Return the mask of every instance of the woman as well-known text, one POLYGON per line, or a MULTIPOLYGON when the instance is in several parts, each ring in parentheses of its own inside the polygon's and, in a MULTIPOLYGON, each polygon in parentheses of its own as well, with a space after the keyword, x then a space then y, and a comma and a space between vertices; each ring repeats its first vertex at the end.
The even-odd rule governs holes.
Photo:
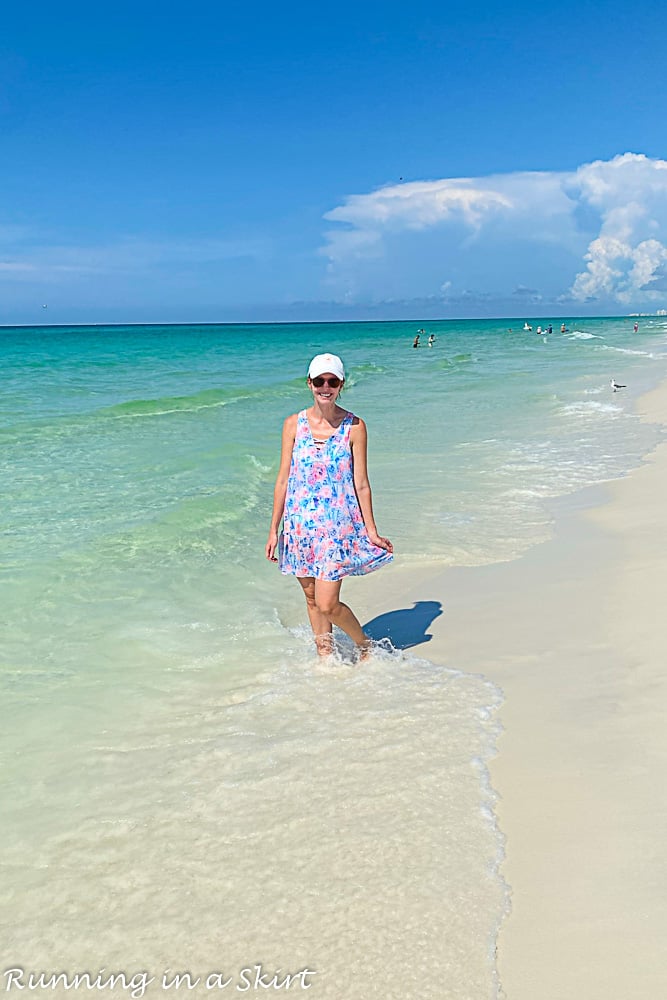
POLYGON ((367 432, 365 422, 337 404, 345 381, 344 367, 340 357, 322 353, 311 360, 307 381, 313 397, 313 406, 287 418, 283 425, 281 462, 275 486, 273 513, 266 548, 267 559, 280 564, 281 573, 296 576, 303 590, 318 653, 324 657, 333 651, 332 626, 337 625, 356 643, 361 659, 368 655, 370 641, 350 608, 339 600, 342 581, 345 576, 366 574, 391 561, 393 550, 391 542, 378 534, 373 515, 371 490, 367 474, 367 432), (282 518, 283 531, 279 541, 279 527, 282 518))

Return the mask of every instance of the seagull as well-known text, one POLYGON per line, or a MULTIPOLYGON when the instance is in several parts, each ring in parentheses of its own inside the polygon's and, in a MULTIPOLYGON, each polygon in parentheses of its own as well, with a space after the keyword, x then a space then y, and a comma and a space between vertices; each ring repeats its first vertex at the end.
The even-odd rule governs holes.
POLYGON ((620 384, 616 382, 614 378, 610 378, 610 385, 614 393, 619 389, 628 387, 624 384, 620 384))

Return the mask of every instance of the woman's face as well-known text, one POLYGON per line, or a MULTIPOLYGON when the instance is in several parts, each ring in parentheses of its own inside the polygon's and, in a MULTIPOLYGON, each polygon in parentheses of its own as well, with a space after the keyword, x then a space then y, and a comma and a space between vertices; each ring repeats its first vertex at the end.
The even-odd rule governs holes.
POLYGON ((332 373, 324 373, 321 375, 308 380, 308 384, 313 394, 314 399, 326 405, 336 401, 342 389, 344 382, 332 373))

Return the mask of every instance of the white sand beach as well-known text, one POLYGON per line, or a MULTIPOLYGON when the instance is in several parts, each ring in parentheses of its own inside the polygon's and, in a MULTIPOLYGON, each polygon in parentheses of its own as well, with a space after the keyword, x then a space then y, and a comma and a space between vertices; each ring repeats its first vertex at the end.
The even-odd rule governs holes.
MULTIPOLYGON (((663 940, 667 924, 666 868, 667 810, 664 779, 667 751, 664 717, 667 701, 665 600, 667 596, 666 444, 662 444, 627 478, 581 493, 557 506, 554 538, 514 562, 427 575, 393 574, 381 596, 386 607, 408 607, 415 601, 442 601, 444 613, 431 624, 432 641, 421 647, 429 658, 490 678, 503 689, 505 700, 499 716, 504 729, 490 777, 500 799, 496 813, 507 844, 502 872, 511 888, 511 910, 498 939, 498 971, 506 1000, 652 1000, 663 995, 667 982, 663 940)), ((667 383, 640 400, 642 419, 667 424, 667 383)))

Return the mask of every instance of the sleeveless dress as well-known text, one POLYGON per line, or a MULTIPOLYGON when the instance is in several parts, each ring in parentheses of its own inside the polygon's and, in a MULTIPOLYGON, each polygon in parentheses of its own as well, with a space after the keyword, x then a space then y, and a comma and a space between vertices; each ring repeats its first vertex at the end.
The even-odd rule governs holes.
POLYGON ((350 436, 354 415, 348 411, 337 429, 326 441, 318 445, 314 440, 304 409, 298 415, 283 517, 283 528, 279 545, 279 564, 281 573, 332 581, 337 581, 347 576, 367 574, 390 562, 393 557, 391 553, 371 543, 363 520, 354 486, 350 436))

